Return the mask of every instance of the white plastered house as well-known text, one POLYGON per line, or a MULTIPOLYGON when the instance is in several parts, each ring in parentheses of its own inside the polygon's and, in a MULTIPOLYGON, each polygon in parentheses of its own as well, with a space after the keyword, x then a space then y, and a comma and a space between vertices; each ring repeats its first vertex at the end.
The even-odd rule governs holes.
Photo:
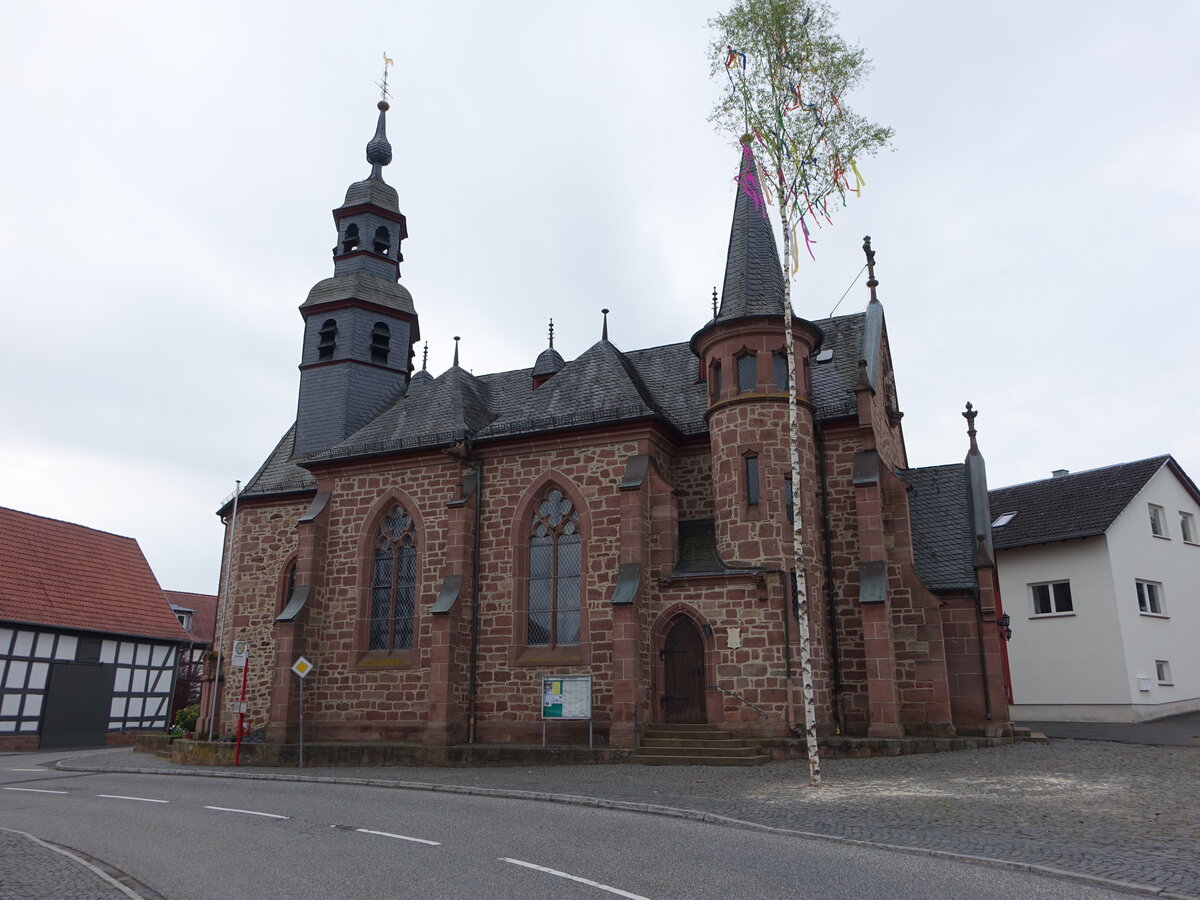
POLYGON ((989 491, 997 566, 1004 611, 1011 617, 1012 638, 1008 645, 1013 699, 1012 714, 1015 721, 1135 722, 1200 709, 1200 490, 1170 455, 1075 473, 1057 472, 1053 478, 989 491))

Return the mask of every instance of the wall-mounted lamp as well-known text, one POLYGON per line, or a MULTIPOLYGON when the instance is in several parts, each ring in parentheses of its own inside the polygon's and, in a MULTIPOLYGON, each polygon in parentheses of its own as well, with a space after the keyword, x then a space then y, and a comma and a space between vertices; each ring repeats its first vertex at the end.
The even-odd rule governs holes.
POLYGON ((706 622, 702 624, 702 632, 705 637, 712 637, 714 633, 712 628, 709 623, 706 622))
POLYGON ((1013 633, 1010 626, 1011 620, 1009 613, 1005 613, 998 619, 998 624, 1006 641, 1010 641, 1013 633))

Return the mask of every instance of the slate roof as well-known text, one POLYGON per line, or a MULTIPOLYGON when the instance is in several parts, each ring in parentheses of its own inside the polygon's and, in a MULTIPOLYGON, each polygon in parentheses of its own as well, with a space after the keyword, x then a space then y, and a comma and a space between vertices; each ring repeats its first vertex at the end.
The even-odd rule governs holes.
MULTIPOLYGON (((309 459, 330 459, 448 445, 469 435, 478 440, 535 434, 568 428, 649 418, 663 421, 684 437, 706 435, 707 392, 699 377, 699 362, 686 342, 624 352, 603 339, 563 367, 535 391, 532 368, 477 376, 454 366, 435 379, 423 370, 414 374, 406 393, 395 398, 376 418, 328 452, 309 459)), ((857 360, 863 356, 864 314, 859 313, 816 321, 825 334, 823 349, 832 352, 832 359, 812 365, 813 396, 818 420, 855 414, 856 402, 852 389, 857 379, 857 360)), ((294 426, 284 436, 243 490, 247 496, 315 490, 316 481, 308 471, 292 461, 294 426)))
POLYGON ((0 621, 178 641, 188 641, 136 540, 78 525, 0 507, 0 621))
POLYGON ((962 464, 944 465, 900 470, 897 474, 911 487, 909 498, 914 550, 914 564, 918 577, 929 590, 969 590, 976 586, 974 566, 974 539, 972 533, 966 466, 962 464))
POLYGON ((218 597, 214 595, 175 591, 163 591, 171 606, 193 611, 191 627, 187 632, 195 643, 212 644, 215 636, 218 597))
POLYGON ((415 316, 415 308, 411 294, 405 286, 395 281, 380 277, 365 271, 357 271, 350 274, 330 277, 320 281, 312 287, 301 308, 329 301, 353 298, 370 302, 415 316))
POLYGON ((744 317, 767 315, 783 315, 784 279, 774 235, 757 177, 754 156, 744 150, 739 170, 737 191, 720 306, 716 319, 722 321, 744 317))
POLYGON ((1103 534, 1137 494, 1164 465, 1170 465, 1194 493, 1195 487, 1171 456, 1165 455, 997 489, 988 492, 992 515, 997 518, 1011 511, 1017 514, 1007 525, 992 528, 995 549, 1005 549, 1103 534))

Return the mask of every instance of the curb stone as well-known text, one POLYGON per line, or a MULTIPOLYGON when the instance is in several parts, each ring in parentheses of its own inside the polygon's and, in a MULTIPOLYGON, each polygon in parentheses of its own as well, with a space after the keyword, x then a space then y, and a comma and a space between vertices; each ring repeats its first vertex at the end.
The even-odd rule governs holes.
POLYGON ((594 807, 695 821, 742 829, 963 862, 984 866, 1019 871, 1146 896, 1160 897, 1166 900, 1197 900, 1194 895, 1174 893, 1168 888, 1110 879, 1042 865, 932 849, 890 844, 778 827, 701 811, 643 803, 575 795, 406 781, 265 773, 234 773, 209 769, 182 771, 138 767, 86 766, 59 761, 53 766, 58 770, 74 772, 220 778, 267 781, 319 783, 447 793, 594 807))

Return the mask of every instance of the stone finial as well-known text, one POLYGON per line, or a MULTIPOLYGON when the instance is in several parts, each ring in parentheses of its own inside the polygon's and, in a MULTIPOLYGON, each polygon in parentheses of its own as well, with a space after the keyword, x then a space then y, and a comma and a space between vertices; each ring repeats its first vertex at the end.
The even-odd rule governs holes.
POLYGON ((424 342, 423 354, 422 367, 422 371, 427 371, 428 349, 428 341, 424 342))
POLYGON ((866 256, 867 261, 868 277, 867 285, 870 291, 870 298, 871 302, 878 302, 876 291, 878 284, 875 274, 874 266, 876 254, 871 245, 871 236, 864 236, 863 250, 866 256))
POLYGON ((554 329, 553 320, 552 317, 549 321, 549 348, 553 350, 554 344, 554 329))
POLYGON ((977 431, 975 427, 975 420, 978 414, 970 402, 966 402, 966 411, 962 413, 963 417, 968 421, 968 434, 970 441, 970 452, 977 455, 979 451, 976 439, 977 431))
POLYGON ((714 286, 712 292, 712 312, 714 321, 717 317, 718 313, 718 294, 716 286, 714 286))
POLYGON ((454 336, 453 339, 455 343, 453 359, 453 367, 459 367, 459 346, 460 336, 454 336))
POLYGON ((601 310, 603 316, 602 339, 604 341, 608 341, 609 337, 608 332, 608 323, 607 318, 610 311, 607 307, 601 310))

